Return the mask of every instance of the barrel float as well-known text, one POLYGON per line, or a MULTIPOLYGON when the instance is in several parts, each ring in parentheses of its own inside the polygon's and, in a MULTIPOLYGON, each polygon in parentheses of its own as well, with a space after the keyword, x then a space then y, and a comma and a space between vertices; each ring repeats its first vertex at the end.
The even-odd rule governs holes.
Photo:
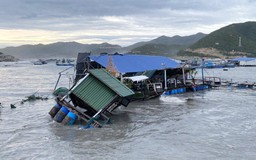
POLYGON ((77 118, 77 115, 70 111, 65 117, 62 122, 62 124, 67 125, 73 125, 75 122, 77 118))
POLYGON ((61 108, 62 106, 61 105, 57 103, 58 104, 55 104, 53 108, 52 108, 49 113, 53 119, 54 117, 61 108))
POLYGON ((69 112, 69 111, 66 107, 62 106, 61 108, 55 116, 54 119, 56 122, 61 123, 62 121, 69 112))
POLYGON ((166 95, 170 95, 170 91, 167 91, 163 93, 166 95))

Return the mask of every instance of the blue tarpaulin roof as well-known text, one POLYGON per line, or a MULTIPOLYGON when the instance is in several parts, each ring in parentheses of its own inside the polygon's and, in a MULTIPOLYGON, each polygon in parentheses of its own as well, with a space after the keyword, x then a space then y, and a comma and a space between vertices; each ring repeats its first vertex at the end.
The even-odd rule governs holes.
POLYGON ((235 58, 231 60, 234 61, 248 61, 255 60, 256 58, 251 58, 245 57, 241 57, 239 58, 235 58))
POLYGON ((121 54, 115 54, 113 55, 106 55, 94 56, 90 56, 90 58, 104 67, 108 67, 109 56, 111 56, 112 62, 117 70, 121 73, 138 72, 140 72, 152 70, 162 70, 165 68, 170 69, 175 68, 179 68, 180 64, 173 60, 169 58, 161 56, 151 56, 141 55, 121 54))

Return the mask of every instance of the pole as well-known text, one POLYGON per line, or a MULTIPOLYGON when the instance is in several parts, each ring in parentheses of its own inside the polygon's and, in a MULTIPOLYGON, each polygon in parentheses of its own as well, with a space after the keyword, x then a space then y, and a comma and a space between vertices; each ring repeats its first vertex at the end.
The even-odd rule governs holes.
POLYGON ((165 88, 163 89, 167 90, 167 81, 166 68, 164 70, 164 74, 165 84, 165 88))
POLYGON ((123 75, 124 74, 120 73, 120 80, 123 84, 123 75))
POLYGON ((164 86, 165 84, 164 89, 166 92, 167 88, 167 77, 166 68, 166 64, 164 63, 160 64, 164 67, 164 83, 165 81, 164 86))
POLYGON ((58 85, 59 81, 61 77, 61 73, 59 73, 59 76, 54 88, 54 92, 55 91, 58 85))
POLYGON ((185 69, 185 63, 182 68, 183 76, 183 82, 185 86, 186 84, 185 73, 184 69, 185 71, 184 67, 185 69))
POLYGON ((202 81, 204 85, 204 69, 203 71, 204 63, 204 59, 202 59, 202 69, 201 67, 202 71, 202 81))

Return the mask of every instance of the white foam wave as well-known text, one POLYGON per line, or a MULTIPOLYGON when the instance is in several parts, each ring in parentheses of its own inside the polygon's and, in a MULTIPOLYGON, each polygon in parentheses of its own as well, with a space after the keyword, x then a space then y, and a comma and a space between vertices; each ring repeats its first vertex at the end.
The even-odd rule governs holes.
POLYGON ((186 101, 186 99, 180 97, 166 96, 161 96, 160 99, 162 102, 169 103, 185 103, 186 101))

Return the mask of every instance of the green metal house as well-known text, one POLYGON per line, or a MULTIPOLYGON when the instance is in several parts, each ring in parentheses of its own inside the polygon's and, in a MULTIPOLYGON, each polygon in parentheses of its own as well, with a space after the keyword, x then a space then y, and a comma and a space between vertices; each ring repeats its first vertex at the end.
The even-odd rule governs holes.
POLYGON ((93 69, 88 72, 86 76, 78 81, 76 85, 71 88, 69 92, 69 96, 72 102, 68 102, 67 99, 60 99, 59 102, 77 112, 86 119, 88 120, 93 117, 97 115, 101 115, 104 117, 106 117, 105 113, 110 113, 120 105, 127 106, 130 102, 130 97, 135 93, 104 69, 93 69), (82 113, 77 108, 79 107, 87 110, 82 113))

